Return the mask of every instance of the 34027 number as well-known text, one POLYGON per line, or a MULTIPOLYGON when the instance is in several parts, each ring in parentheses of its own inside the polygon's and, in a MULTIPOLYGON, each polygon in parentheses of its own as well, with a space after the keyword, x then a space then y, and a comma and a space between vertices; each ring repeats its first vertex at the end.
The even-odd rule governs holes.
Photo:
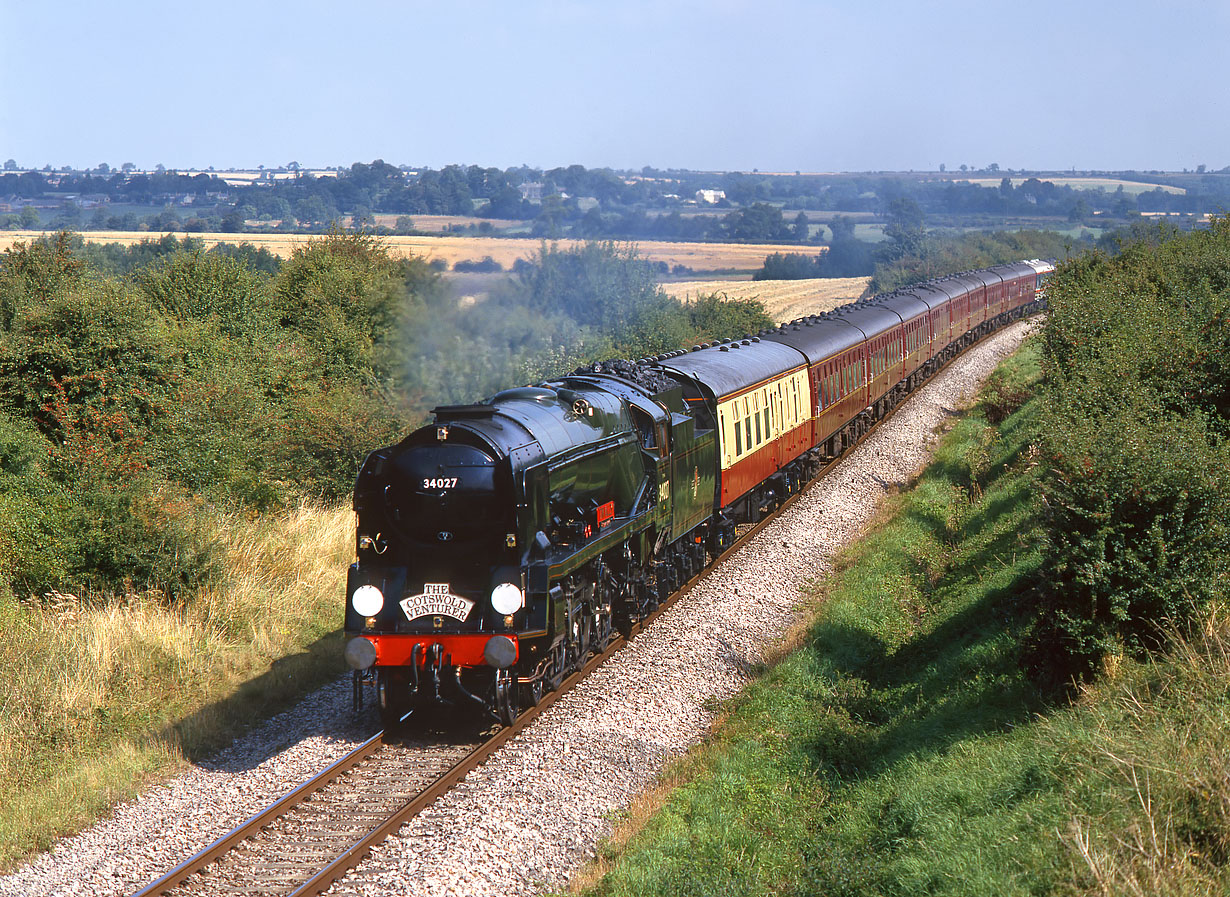
POLYGON ((442 478, 423 478, 422 483, 422 489, 441 489, 445 490, 455 488, 460 480, 456 477, 444 477, 442 478))

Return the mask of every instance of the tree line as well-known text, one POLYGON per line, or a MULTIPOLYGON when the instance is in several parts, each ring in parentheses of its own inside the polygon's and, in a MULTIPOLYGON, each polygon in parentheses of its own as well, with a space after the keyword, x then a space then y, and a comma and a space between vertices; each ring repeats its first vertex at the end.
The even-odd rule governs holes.
POLYGON ((295 169, 292 177, 239 186, 228 186, 219 173, 138 172, 100 167, 87 172, 11 171, 0 174, 0 197, 47 200, 59 196, 105 198, 108 202, 88 210, 68 198, 55 210, 25 208, 0 219, 8 227, 54 226, 123 229, 242 231, 247 221, 261 220, 292 229, 322 230, 344 218, 370 225, 377 213, 401 216, 411 228, 414 215, 476 215, 493 221, 530 222, 534 236, 558 237, 815 243, 819 228, 809 226, 808 213, 827 219, 834 211, 882 216, 899 200, 914 202, 931 219, 950 225, 995 222, 1010 218, 1084 222, 1096 214, 1121 221, 1144 212, 1199 215, 1230 206, 1230 171, 1148 176, 1157 183, 1182 188, 1180 192, 1083 189, 1039 176, 1002 177, 996 189, 932 174, 771 175, 646 169, 629 172, 571 166, 550 169, 461 166, 413 170, 376 160, 320 177, 295 169), (702 189, 719 190, 717 204, 697 207, 693 196, 702 189), (143 217, 123 206, 164 207, 143 217), (779 216, 782 207, 794 211, 789 221, 779 216))

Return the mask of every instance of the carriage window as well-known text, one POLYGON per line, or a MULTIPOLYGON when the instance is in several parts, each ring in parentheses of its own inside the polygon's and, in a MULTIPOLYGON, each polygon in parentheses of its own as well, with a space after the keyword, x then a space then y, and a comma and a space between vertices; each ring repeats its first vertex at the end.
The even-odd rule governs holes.
POLYGON ((741 456, 743 451, 742 444, 740 423, 737 419, 734 423, 735 457, 741 456))

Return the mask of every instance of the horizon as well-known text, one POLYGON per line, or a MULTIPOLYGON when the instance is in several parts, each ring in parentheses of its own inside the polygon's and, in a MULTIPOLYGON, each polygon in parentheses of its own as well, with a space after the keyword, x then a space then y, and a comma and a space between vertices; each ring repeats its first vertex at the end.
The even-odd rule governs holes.
MULTIPOLYGON (((1230 164, 1217 169, 1202 163, 1191 169, 1130 168, 1126 169, 1062 169, 987 167, 960 169, 877 169, 813 171, 788 171, 752 169, 718 169, 662 168, 649 164, 638 169, 614 168, 607 166, 581 166, 587 170, 609 170, 616 173, 642 176, 646 168, 664 176, 674 172, 683 174, 725 176, 735 174, 769 177, 826 177, 855 176, 932 175, 958 179, 976 175, 1023 177, 1113 177, 1117 175, 1145 175, 1230 174, 1230 164)), ((106 174, 150 174, 160 172, 179 174, 248 174, 266 172, 310 174, 314 172, 349 172, 354 165, 367 165, 383 162, 407 173, 434 171, 453 166, 495 168, 499 166, 483 166, 478 163, 447 163, 441 166, 419 165, 376 158, 371 160, 290 168, 289 163, 275 164, 260 163, 250 167, 210 165, 206 167, 184 167, 159 163, 145 169, 127 161, 115 164, 105 160, 97 165, 74 167, 70 165, 54 166, 48 162, 28 166, 17 163, 15 168, 0 169, 0 175, 29 172, 44 174, 90 174, 98 171, 101 164, 109 166, 106 174), (121 167, 128 164, 136 166, 127 172, 121 167)), ((562 170, 582 163, 567 163, 551 167, 527 165, 509 166, 499 170, 512 171, 522 169, 543 172, 562 170)))

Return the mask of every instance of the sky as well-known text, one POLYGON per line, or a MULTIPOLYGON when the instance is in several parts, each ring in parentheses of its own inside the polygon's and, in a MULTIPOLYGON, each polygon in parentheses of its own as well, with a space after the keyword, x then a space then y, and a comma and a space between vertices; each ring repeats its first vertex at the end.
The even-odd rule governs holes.
POLYGON ((757 0, 583 2, 579 0, 442 0, 419 2, 218 0, 193 3, 0 0, 0 157, 27 166, 163 165, 176 169, 339 166, 382 159, 396 165, 564 166, 789 171, 950 170, 961 165, 1041 170, 1218 169, 1230 164, 1230 84, 1223 73, 1230 40, 1229 0, 1063 0, 944 2, 757 0))

